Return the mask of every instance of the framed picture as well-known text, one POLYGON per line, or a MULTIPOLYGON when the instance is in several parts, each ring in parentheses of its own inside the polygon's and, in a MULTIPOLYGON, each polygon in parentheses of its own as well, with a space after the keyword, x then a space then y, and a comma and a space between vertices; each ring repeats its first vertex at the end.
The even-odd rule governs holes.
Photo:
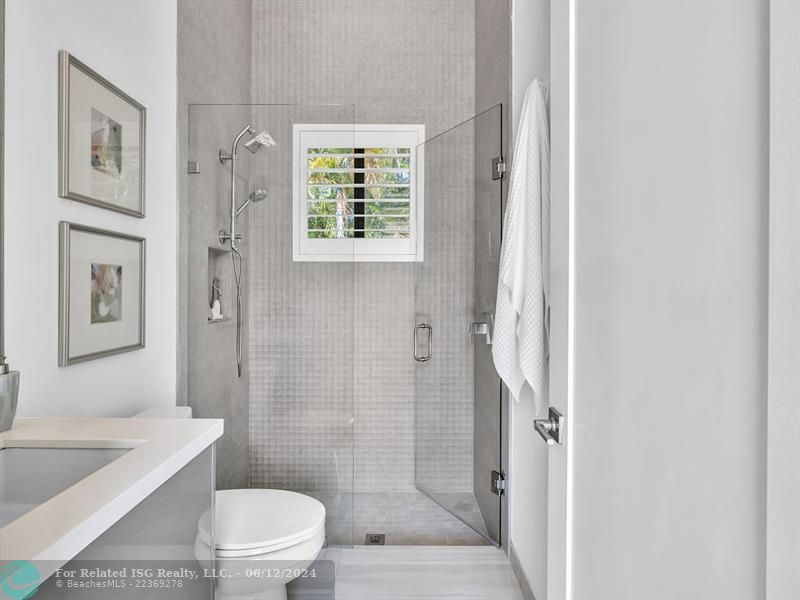
POLYGON ((145 342, 145 239, 67 222, 60 222, 59 336, 59 367, 144 348, 145 342))
POLYGON ((59 196, 87 203, 138 217, 144 217, 146 108, 64 50, 59 55, 59 196))

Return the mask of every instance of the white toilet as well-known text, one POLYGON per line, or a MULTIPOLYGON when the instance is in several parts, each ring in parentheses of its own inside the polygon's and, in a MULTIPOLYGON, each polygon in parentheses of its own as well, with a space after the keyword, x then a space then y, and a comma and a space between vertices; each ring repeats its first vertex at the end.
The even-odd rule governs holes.
MULTIPOLYGON (((318 500, 295 492, 270 489, 236 489, 216 491, 215 496, 213 540, 215 561, 213 565, 207 560, 212 554, 209 547, 212 539, 210 509, 200 516, 195 544, 195 553, 204 568, 214 568, 217 575, 216 598, 226 600, 286 600, 286 584, 304 574, 304 570, 317 558, 325 542, 325 508, 318 500)), ((169 407, 162 409, 150 409, 137 414, 134 418, 191 418, 191 409, 186 407, 169 407)))

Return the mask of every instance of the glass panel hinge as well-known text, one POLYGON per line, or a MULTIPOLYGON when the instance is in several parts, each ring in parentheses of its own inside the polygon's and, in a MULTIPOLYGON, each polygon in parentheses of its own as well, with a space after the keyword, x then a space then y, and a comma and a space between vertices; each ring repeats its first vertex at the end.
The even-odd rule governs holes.
POLYGON ((491 490, 495 495, 500 496, 504 494, 506 487, 506 482, 504 473, 497 471, 491 471, 491 490))
POLYGON ((506 168, 506 163, 504 157, 500 156, 493 159, 492 162, 492 180, 499 180, 505 178, 506 168))

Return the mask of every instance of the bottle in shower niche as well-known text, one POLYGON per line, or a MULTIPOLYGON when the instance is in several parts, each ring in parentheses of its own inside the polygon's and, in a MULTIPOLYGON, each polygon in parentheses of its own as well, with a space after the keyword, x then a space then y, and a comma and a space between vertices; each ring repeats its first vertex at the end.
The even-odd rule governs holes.
POLYGON ((20 375, 18 371, 10 371, 5 356, 0 355, 0 432, 9 430, 13 425, 16 412, 19 387, 19 383, 20 375))

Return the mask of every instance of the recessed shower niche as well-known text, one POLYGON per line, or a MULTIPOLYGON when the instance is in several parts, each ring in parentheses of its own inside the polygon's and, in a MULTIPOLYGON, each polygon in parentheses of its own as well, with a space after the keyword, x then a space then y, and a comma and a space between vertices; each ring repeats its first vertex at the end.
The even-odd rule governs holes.
POLYGON ((209 324, 231 321, 233 315, 233 282, 232 259, 230 251, 214 247, 208 247, 208 251, 206 319, 209 324), (219 302, 218 310, 215 309, 215 301, 219 302))

